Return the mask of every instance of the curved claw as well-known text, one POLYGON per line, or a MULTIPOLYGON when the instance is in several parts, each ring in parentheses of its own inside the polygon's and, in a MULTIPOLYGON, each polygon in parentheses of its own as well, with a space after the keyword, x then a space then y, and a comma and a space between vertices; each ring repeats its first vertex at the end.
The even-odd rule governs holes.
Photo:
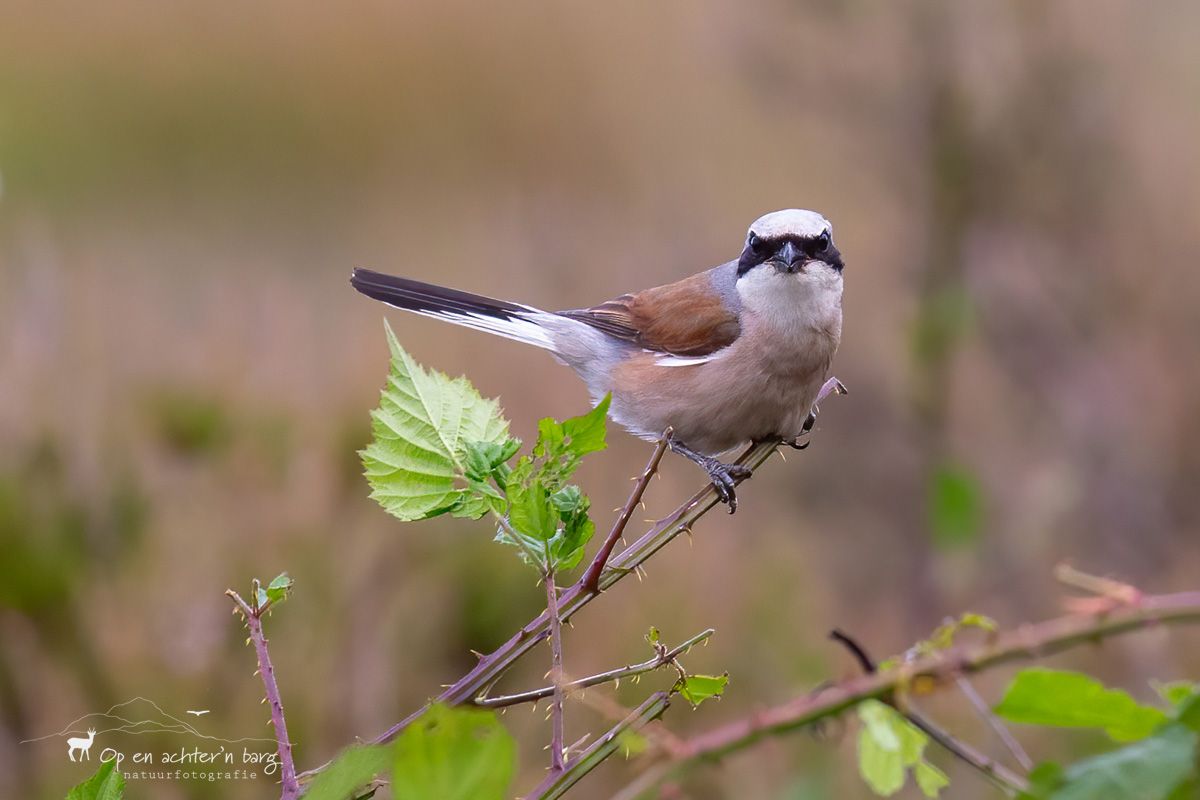
POLYGON ((729 513, 732 514, 736 512, 738 504, 735 488, 738 481, 743 480, 751 476, 752 470, 744 465, 734 464, 725 464, 714 460, 708 464, 704 465, 720 500, 729 506, 729 513))

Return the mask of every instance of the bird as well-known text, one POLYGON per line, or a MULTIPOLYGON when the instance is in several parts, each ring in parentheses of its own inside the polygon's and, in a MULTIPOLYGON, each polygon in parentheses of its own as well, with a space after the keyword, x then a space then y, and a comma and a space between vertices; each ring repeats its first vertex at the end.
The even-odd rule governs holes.
POLYGON ((208 713, 211 711, 206 709, 204 710, 187 710, 186 713, 194 715, 198 717, 208 713))
POLYGON ((815 402, 827 379, 842 333, 843 257, 833 241, 831 223, 815 210, 785 209, 762 215, 750 225, 737 258, 673 283, 626 294, 590 307, 551 311, 360 268, 353 270, 350 283, 358 292, 390 306, 541 347, 578 374, 595 402, 611 394, 609 416, 633 435, 652 442, 669 430, 668 447, 706 470, 719 498, 733 514, 737 507, 736 483, 751 474, 746 466, 720 461, 720 455, 743 443, 772 440, 798 447, 813 425, 815 402))

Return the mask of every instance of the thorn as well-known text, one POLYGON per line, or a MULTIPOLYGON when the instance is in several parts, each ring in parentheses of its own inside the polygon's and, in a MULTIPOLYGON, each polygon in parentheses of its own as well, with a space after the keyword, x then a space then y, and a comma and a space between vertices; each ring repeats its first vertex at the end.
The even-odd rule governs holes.
POLYGON ((266 704, 267 702, 267 698, 264 696, 260 701, 260 705, 262 704, 266 704))
POLYGON ((485 655, 473 649, 471 649, 468 651, 478 659, 481 660, 485 658, 485 655))

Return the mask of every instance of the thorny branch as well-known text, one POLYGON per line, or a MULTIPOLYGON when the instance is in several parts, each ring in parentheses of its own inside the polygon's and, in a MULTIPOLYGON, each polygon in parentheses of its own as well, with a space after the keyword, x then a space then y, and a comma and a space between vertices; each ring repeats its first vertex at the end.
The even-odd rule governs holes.
MULTIPOLYGON (((638 778, 633 785, 639 793, 695 764, 714 762, 765 739, 803 729, 823 720, 835 717, 868 699, 900 701, 921 678, 921 684, 937 685, 952 682, 955 677, 979 672, 1016 661, 1044 658, 1083 644, 1094 643, 1123 634, 1162 625, 1200 622, 1200 590, 1163 595, 1139 595, 1135 604, 1111 604, 1095 612, 1070 614, 1040 623, 1023 626, 995 636, 980 644, 960 645, 911 661, 888 671, 869 674, 824 687, 816 691, 680 742, 665 759, 638 778)), ((637 796, 627 791, 618 796, 624 798, 637 796)), ((936 740, 934 731, 924 731, 936 740)))
POLYGON ((256 651, 258 670, 264 685, 265 695, 271 711, 271 722, 275 730, 277 750, 281 765, 281 800, 293 800, 301 794, 292 752, 292 745, 288 735, 281 698, 268 650, 268 643, 262 624, 262 616, 272 605, 270 601, 262 606, 258 606, 259 584, 255 579, 253 589, 254 605, 249 604, 235 591, 229 588, 226 592, 242 615, 250 634, 250 639, 256 651))
MULTIPOLYGON (((653 658, 643 662, 618 668, 579 679, 563 683, 562 687, 565 693, 570 694, 594 686, 644 674, 674 663, 676 659, 698 644, 705 641, 715 634, 715 629, 709 628, 670 650, 662 646, 653 658)), ((547 686, 525 692, 493 697, 481 696, 471 701, 472 705, 488 708, 502 708, 529 702, 536 702, 553 694, 555 686, 547 686)))
POLYGON ((669 705, 669 693, 660 691, 653 694, 623 720, 603 735, 593 744, 576 757, 567 762, 563 771, 549 774, 524 800, 553 800, 560 797, 593 769, 618 750, 622 743, 622 736, 635 733, 647 724, 661 716, 669 705))
POLYGON ((580 582, 581 586, 588 591, 598 592, 600 577, 617 542, 623 534, 632 514, 639 504, 668 447, 672 430, 668 427, 660 437, 648 462, 623 508, 621 510, 608 536, 592 561, 580 582))
POLYGON ((551 774, 562 773, 564 766, 565 736, 563 670, 563 659, 561 635, 561 621, 558 610, 557 591, 553 569, 547 569, 544 576, 550 630, 551 664, 549 675, 552 687, 552 699, 550 711, 552 730, 550 747, 551 753, 551 774))

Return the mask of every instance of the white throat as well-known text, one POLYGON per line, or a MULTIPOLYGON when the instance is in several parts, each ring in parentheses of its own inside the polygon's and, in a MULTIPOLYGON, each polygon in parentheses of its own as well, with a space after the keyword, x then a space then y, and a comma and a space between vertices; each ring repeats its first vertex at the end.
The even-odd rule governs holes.
POLYGON ((836 328, 840 333, 842 282, 841 275, 826 267, 816 267, 820 272, 788 274, 779 272, 768 265, 753 269, 737 280, 736 289, 746 312, 758 323, 781 335, 799 335, 812 330, 836 328))

